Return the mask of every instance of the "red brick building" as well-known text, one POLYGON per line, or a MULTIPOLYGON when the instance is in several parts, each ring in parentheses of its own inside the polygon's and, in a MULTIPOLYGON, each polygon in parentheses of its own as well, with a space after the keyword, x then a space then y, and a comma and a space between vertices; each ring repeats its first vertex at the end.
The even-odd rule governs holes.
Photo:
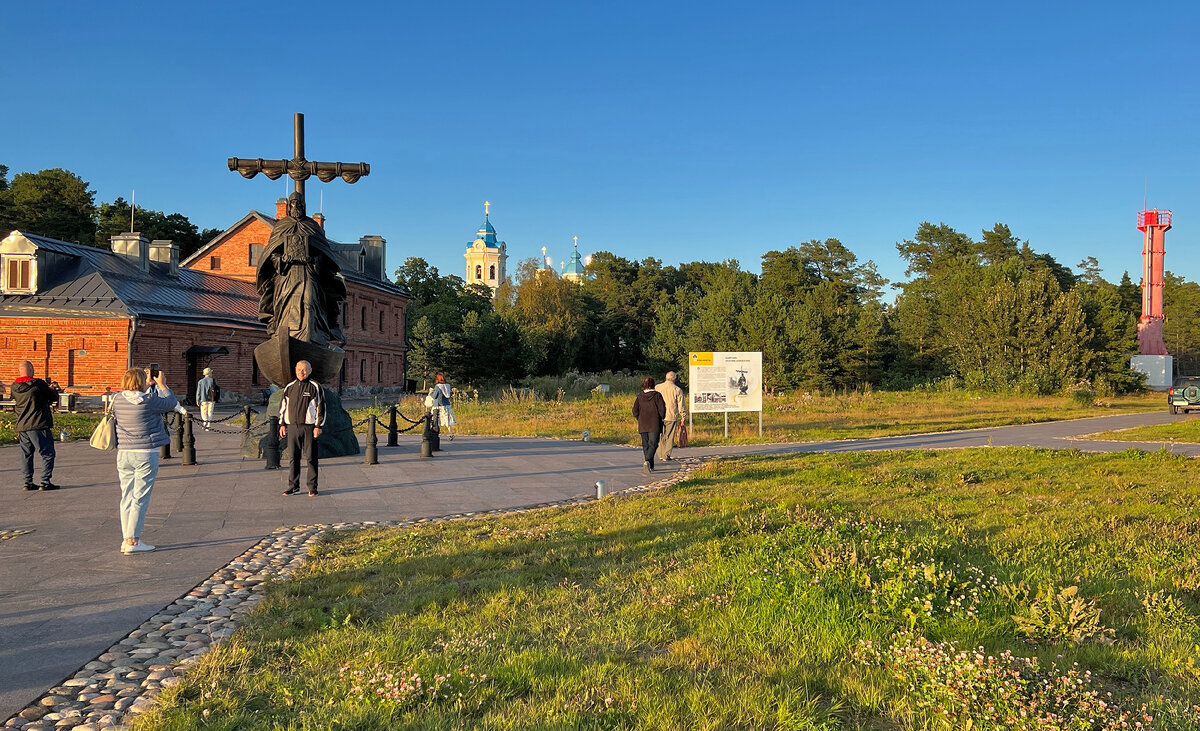
MULTIPOLYGON (((84 246, 13 231, 0 245, 0 383, 11 381, 21 360, 34 362, 36 376, 57 380, 66 391, 88 396, 101 395, 107 387, 118 389, 121 374, 129 367, 156 364, 167 374, 169 386, 190 396, 204 367, 212 366, 225 395, 254 397, 270 385, 259 375, 252 349, 265 339, 265 329, 257 317, 258 297, 254 284, 255 258, 267 241, 276 220, 253 211, 180 265, 177 246, 168 241, 148 241, 136 233, 114 236, 110 250, 84 246)), ((352 393, 402 387, 405 363, 404 315, 410 296, 383 276, 384 239, 369 235, 356 244, 330 243, 339 257, 349 294, 343 314, 347 361, 339 384, 328 384, 352 393)))

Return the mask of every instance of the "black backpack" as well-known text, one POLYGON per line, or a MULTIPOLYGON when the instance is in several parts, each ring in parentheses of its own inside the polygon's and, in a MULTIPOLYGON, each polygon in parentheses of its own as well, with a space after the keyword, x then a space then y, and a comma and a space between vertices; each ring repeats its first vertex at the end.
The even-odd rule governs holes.
POLYGON ((219 386, 214 382, 210 390, 210 395, 213 402, 219 402, 221 397, 221 390, 219 386))

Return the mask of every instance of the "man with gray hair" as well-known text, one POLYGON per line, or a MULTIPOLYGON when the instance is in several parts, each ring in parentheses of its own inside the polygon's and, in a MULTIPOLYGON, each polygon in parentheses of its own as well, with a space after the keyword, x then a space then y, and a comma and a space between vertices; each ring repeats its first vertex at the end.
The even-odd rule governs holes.
POLYGON ((320 436, 326 420, 326 403, 321 385, 310 379, 312 368, 310 362, 302 360, 297 363, 295 369, 296 379, 284 387, 279 409, 280 437, 285 438, 290 464, 284 496, 298 493, 301 453, 308 464, 307 484, 309 497, 318 496, 318 451, 317 440, 320 436))
POLYGON ((657 457, 661 460, 672 460, 671 453, 678 428, 683 417, 686 405, 682 389, 676 385, 676 373, 672 371, 666 374, 663 382, 656 386, 656 390, 662 395, 666 405, 666 414, 664 418, 662 435, 659 444, 657 457))
POLYGON ((206 367, 203 371, 204 377, 197 383, 196 392, 196 402, 200 409, 201 420, 204 428, 208 429, 212 420, 215 403, 219 391, 214 378, 212 368, 206 367))
POLYGON ((29 491, 38 490, 46 491, 58 489, 52 482, 52 474, 56 455, 55 444, 52 433, 53 419, 51 408, 56 399, 55 393, 44 380, 33 377, 34 369, 31 362, 25 361, 18 366, 18 376, 13 382, 11 390, 15 403, 16 429, 22 457, 22 468, 24 479, 24 489, 29 491), (39 452, 42 460, 42 480, 40 487, 33 482, 33 455, 35 450, 39 452))

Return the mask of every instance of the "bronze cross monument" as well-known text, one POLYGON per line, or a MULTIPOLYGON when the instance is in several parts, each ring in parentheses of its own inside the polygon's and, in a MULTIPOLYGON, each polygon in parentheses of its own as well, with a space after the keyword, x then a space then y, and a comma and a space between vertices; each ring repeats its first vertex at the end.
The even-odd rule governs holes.
POLYGON ((370 165, 366 163, 315 162, 307 161, 304 156, 304 117, 302 113, 294 113, 294 158, 290 160, 241 159, 234 157, 228 159, 229 170, 238 172, 247 179, 251 179, 261 172, 273 181, 286 174, 293 179, 295 189, 303 200, 305 192, 305 181, 314 174, 323 182, 331 182, 334 178, 339 177, 351 184, 370 174, 370 165))
POLYGON ((256 287, 259 294, 259 319, 266 327, 268 340, 255 348, 255 358, 261 372, 277 385, 287 384, 296 365, 301 359, 309 362, 313 379, 328 383, 339 374, 345 354, 341 347, 346 343, 340 320, 347 291, 336 253, 330 245, 320 224, 307 216, 304 197, 305 181, 314 174, 324 183, 339 176, 349 183, 354 183, 371 172, 368 164, 310 162, 305 159, 303 115, 297 112, 294 116, 295 157, 290 160, 273 160, 228 158, 228 168, 249 179, 261 172, 274 181, 286 173, 294 181, 295 191, 289 196, 287 215, 278 219, 260 256, 256 274, 256 287))

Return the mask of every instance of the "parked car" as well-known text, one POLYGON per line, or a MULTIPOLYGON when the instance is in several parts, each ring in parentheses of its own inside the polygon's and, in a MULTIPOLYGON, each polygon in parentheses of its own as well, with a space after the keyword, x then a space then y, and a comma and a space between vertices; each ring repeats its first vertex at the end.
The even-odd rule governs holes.
POLYGON ((1200 410, 1200 376, 1182 376, 1175 379, 1167 395, 1167 402, 1171 413, 1176 414, 1181 412, 1186 413, 1192 409, 1200 410))

